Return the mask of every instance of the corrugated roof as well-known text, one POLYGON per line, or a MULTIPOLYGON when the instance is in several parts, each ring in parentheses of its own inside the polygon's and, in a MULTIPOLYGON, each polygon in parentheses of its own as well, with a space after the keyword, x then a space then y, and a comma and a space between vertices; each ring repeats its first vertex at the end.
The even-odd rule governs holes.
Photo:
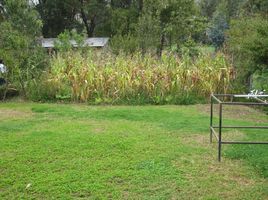
POLYGON ((57 39, 53 38, 43 38, 41 41, 41 43, 42 47, 46 48, 50 48, 54 47, 54 41, 57 39))
MULTIPOLYGON (((109 38, 103 38, 97 37, 99 38, 89 38, 85 39, 84 45, 86 46, 93 47, 103 47, 108 44, 109 38)), ((42 47, 47 48, 53 48, 54 46, 54 42, 58 39, 54 38, 43 38, 42 40, 41 38, 41 43, 42 47)), ((77 46, 76 42, 73 40, 71 40, 70 43, 75 47, 77 46)))
POLYGON ((109 39, 110 38, 88 38, 85 40, 85 44, 92 47, 103 47, 108 43, 109 39))

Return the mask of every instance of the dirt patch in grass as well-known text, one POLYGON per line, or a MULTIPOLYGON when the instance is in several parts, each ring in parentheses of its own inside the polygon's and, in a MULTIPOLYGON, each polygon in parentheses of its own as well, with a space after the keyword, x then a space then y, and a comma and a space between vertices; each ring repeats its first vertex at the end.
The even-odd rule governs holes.
POLYGON ((229 130, 222 133, 222 139, 228 141, 235 140, 239 141, 238 140, 242 141, 245 136, 246 136, 245 133, 241 132, 243 131, 235 130, 229 130))
POLYGON ((185 134, 182 138, 183 144, 192 145, 190 146, 194 146, 198 145, 196 146, 208 147, 210 143, 209 142, 209 135, 199 134, 187 134, 187 135, 185 134))
MULTIPOLYGON (((268 115, 265 114, 265 113, 253 108, 254 107, 236 105, 234 106, 228 105, 230 106, 224 106, 223 109, 223 113, 224 117, 234 119, 242 119, 255 122, 262 123, 268 123, 268 115)), ((208 115, 210 115, 210 105, 196 105, 197 110, 201 113, 208 115)), ((219 107, 218 105, 214 105, 214 110, 213 108, 214 116, 218 116, 219 111, 219 107)))
MULTIPOLYGON (((107 126, 106 124, 102 122, 101 124, 101 122, 90 119, 91 120, 83 120, 85 119, 81 120, 80 119, 79 124, 83 125, 81 126, 89 127, 89 131, 90 129, 92 133, 96 134, 100 134, 105 133, 106 129, 107 131, 107 126)), ((71 124, 71 121, 70 122, 71 124)))
MULTIPOLYGON (((201 147, 199 146, 205 147, 209 147, 211 146, 210 141, 209 132, 208 130, 208 134, 204 135, 205 134, 184 134, 182 138, 183 144, 186 144, 192 146, 196 146, 201 147)), ((242 132, 238 130, 233 130, 225 132, 222 135, 222 139, 225 140, 242 140, 245 136, 246 135, 242 132)), ((213 143, 217 142, 216 141, 216 139, 214 135, 213 137, 213 143)))
POLYGON ((21 111, 10 109, 0 109, 0 120, 9 119, 18 119, 32 117, 33 115, 33 113, 29 111, 21 111))

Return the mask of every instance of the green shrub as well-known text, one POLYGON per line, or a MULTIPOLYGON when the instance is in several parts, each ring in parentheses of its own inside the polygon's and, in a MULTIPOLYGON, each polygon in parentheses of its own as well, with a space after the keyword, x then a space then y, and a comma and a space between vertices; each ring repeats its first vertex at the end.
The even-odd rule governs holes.
POLYGON ((113 37, 110 43, 111 48, 113 52, 113 53, 118 55, 120 53, 128 54, 132 54, 137 51, 139 46, 138 39, 135 37, 131 35, 121 36, 122 35, 117 35, 113 37))
POLYGON ((60 34, 55 42, 55 49, 60 52, 67 52, 72 50, 73 48, 74 43, 76 44, 76 48, 79 49, 85 48, 84 47, 85 36, 82 34, 78 34, 75 30, 71 31, 65 30, 64 32, 60 34))
POLYGON ((48 81, 42 78, 38 79, 40 80, 33 79, 28 85, 27 90, 27 97, 34 101, 47 101, 56 100, 57 89, 54 84, 49 83, 48 81))

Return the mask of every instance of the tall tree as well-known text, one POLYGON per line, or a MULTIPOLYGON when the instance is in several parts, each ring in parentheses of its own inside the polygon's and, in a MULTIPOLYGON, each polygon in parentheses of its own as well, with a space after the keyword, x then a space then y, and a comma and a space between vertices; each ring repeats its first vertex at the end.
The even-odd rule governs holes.
POLYGON ((213 17, 213 13, 215 12, 217 7, 220 2, 220 0, 200 0, 198 3, 200 7, 201 13, 204 16, 210 19, 213 17))
POLYGON ((4 20, 4 17, 5 11, 3 6, 1 2, 0 5, 0 22, 4 20))
POLYGON ((18 30, 22 33, 28 35, 36 35, 40 33, 40 27, 42 27, 42 22, 37 11, 29 4, 28 0, 23 0, 19 1, 13 0, 2 0, 1 2, 2 8, 1 8, 5 16, 5 20, 3 21, 10 23, 14 28, 18 30))
POLYGON ((268 15, 268 1, 266 0, 243 0, 245 1, 241 6, 242 10, 244 11, 244 15, 253 14, 253 15, 257 13, 265 15, 268 15))
POLYGON ((66 1, 58 0, 38 0, 36 7, 40 14, 42 18, 44 25, 42 31, 44 36, 47 37, 55 37, 66 29, 70 29, 74 28, 77 24, 75 19, 76 13, 77 15, 77 10, 75 6, 75 1, 71 0, 64 0, 66 1))
POLYGON ((182 0, 180 1, 172 0, 156 1, 148 0, 144 1, 142 18, 140 16, 140 21, 138 29, 140 30, 140 36, 151 36, 157 38, 150 41, 158 41, 155 46, 157 47, 158 55, 161 56, 163 50, 165 45, 171 46, 174 44, 180 46, 190 38, 196 32, 198 23, 196 23, 197 15, 198 15, 194 0, 182 0), (154 24, 150 24, 146 22, 147 17, 149 22, 153 20, 154 24), (148 30, 148 33, 144 32, 148 30))
POLYGON ((29 2, 28 0, 4 0, 1 1, 3 8, 5 12, 5 16, 4 20, 0 24, 0 58, 4 60, 4 61, 8 67, 8 71, 9 79, 13 84, 18 84, 24 95, 25 93, 25 88, 28 80, 34 77, 34 73, 38 68, 42 67, 43 57, 42 49, 38 49, 38 39, 41 35, 41 31, 42 23, 38 14, 38 13, 29 2))
POLYGON ((250 86, 250 79, 253 74, 257 71, 261 72, 268 69, 268 19, 264 17, 260 16, 254 17, 244 17, 241 19, 232 20, 230 29, 227 33, 227 46, 230 53, 234 59, 235 65, 237 69, 241 82, 249 88, 250 86))
POLYGON ((86 30, 88 37, 93 37, 98 32, 101 34, 105 32, 99 29, 103 28, 103 29, 107 28, 106 24, 109 23, 109 2, 105 0, 64 0, 66 1, 58 0, 38 0, 37 8, 41 15, 44 22, 43 33, 45 37, 55 37, 66 30, 64 29, 70 30, 75 28, 81 31, 84 29, 86 30))
POLYGON ((109 10, 107 5, 108 5, 106 0, 79 0, 78 9, 78 13, 79 13, 81 17, 87 32, 88 37, 90 37, 94 36, 95 31, 98 26, 101 26, 106 23, 109 19, 109 10))
POLYGON ((212 44, 218 49, 222 46, 225 40, 225 31, 228 29, 229 25, 228 5, 228 2, 226 1, 222 1, 217 7, 216 11, 213 14, 210 25, 207 32, 209 38, 212 44))
POLYGON ((248 90, 251 84, 252 75, 257 72, 261 74, 268 70, 268 32, 267 34, 268 26, 268 1, 264 0, 245 0, 240 4, 239 11, 239 16, 237 17, 232 16, 230 26, 230 30, 227 31, 227 37, 226 44, 228 52, 231 54, 238 72, 240 82, 245 85, 248 90))

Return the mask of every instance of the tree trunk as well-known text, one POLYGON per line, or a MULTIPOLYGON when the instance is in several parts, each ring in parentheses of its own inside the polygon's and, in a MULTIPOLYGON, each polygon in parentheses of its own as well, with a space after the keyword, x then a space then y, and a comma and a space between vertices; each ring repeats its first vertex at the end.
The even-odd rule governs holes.
POLYGON ((94 32, 96 25, 96 15, 95 13, 91 19, 90 18, 90 23, 88 22, 88 18, 83 8, 84 5, 83 0, 80 0, 81 6, 81 15, 84 25, 85 25, 88 37, 93 37, 94 32))
POLYGON ((140 14, 142 12, 143 8, 143 0, 139 0, 138 3, 138 7, 140 14))
POLYGON ((162 33, 161 36, 160 44, 158 50, 157 49, 157 54, 159 58, 162 56, 162 53, 164 45, 165 37, 164 33, 162 33))
POLYGON ((93 37, 95 28, 96 26, 96 15, 95 15, 91 18, 90 22, 90 26, 89 31, 88 33, 87 31, 88 37, 93 37))
POLYGON ((114 6, 114 1, 112 0, 110 2, 111 7, 113 8, 114 6))
POLYGON ((247 89, 249 92, 252 88, 252 76, 254 76, 250 73, 249 72, 246 76, 245 83, 247 89))
POLYGON ((86 28, 87 33, 88 37, 93 37, 93 35, 96 25, 96 15, 95 15, 90 19, 90 23, 89 24, 88 19, 83 9, 81 9, 81 13, 82 19, 86 28))
POLYGON ((126 3, 126 7, 129 8, 131 6, 132 2, 132 0, 127 0, 126 3))

